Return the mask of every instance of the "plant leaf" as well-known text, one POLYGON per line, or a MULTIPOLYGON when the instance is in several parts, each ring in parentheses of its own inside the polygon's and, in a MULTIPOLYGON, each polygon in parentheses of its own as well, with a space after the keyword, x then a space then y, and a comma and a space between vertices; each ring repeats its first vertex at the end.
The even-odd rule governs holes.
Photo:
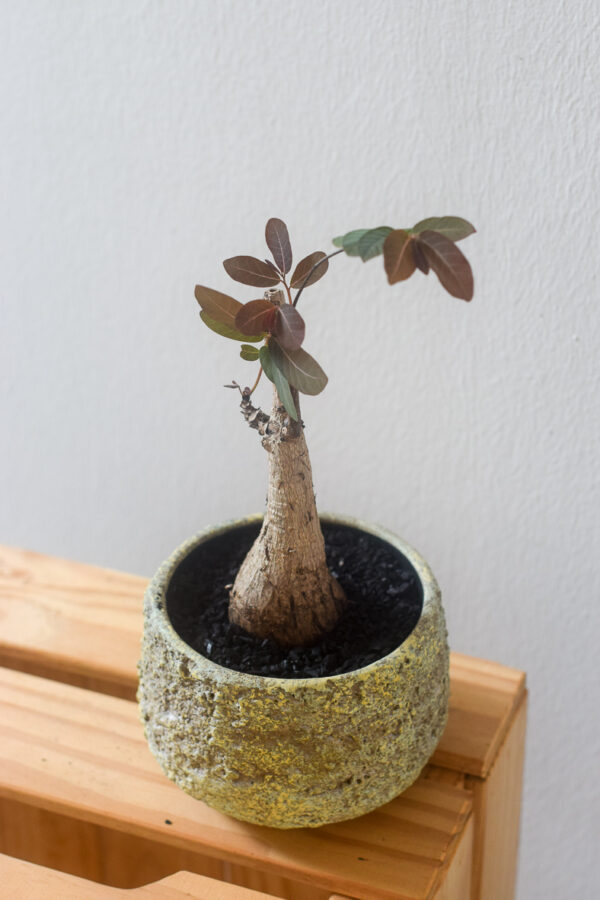
POLYGON ((424 274, 428 274, 430 267, 420 246, 418 238, 413 238, 411 245, 414 259, 416 267, 420 269, 424 274))
POLYGON ((473 292, 473 277, 470 265, 465 257, 455 244, 444 235, 435 231, 427 230, 419 234, 419 244, 428 263, 435 272, 444 288, 453 296, 468 301, 472 300, 473 292))
POLYGON ((271 357, 268 344, 264 344, 259 351, 259 359, 266 376, 273 384, 274 382, 274 364, 271 357))
POLYGON ((455 242, 465 238, 471 234, 475 233, 475 229, 472 224, 466 220, 459 217, 449 216, 442 217, 432 217, 422 220, 411 229, 411 233, 420 233, 427 230, 432 230, 442 234, 446 237, 455 242))
POLYGON ((242 306, 237 313, 235 321, 235 327, 245 335, 250 335, 265 332, 272 331, 274 326, 278 308, 269 301, 265 299, 258 299, 250 301, 242 306))
POLYGON ((349 232, 342 236, 333 239, 334 245, 343 248, 347 255, 352 256, 359 256, 358 243, 360 239, 369 229, 358 229, 349 232))
POLYGON ((393 229, 387 226, 382 226, 366 231, 360 238, 357 245, 358 253, 364 262, 379 255, 383 252, 383 247, 385 240, 393 229))
POLYGON ((285 274, 290 270, 292 263, 292 251, 287 227, 283 221, 277 218, 271 218, 267 223, 265 231, 266 242, 280 271, 285 274))
POLYGON ((281 279, 279 274, 271 267, 261 260, 251 256, 237 256, 225 260, 223 264, 226 271, 233 279, 243 284, 260 287, 272 287, 279 283, 281 279))
POLYGON ((294 271, 291 279, 290 286, 295 289, 302 287, 304 281, 313 267, 321 260, 326 259, 323 263, 316 268, 304 286, 306 287, 313 284, 321 278, 327 271, 329 266, 329 262, 326 258, 326 254, 322 251, 317 251, 308 255, 298 263, 294 271))
POLYGON ((220 335, 233 340, 248 342, 257 343, 263 340, 265 334, 251 335, 247 335, 240 332, 234 328, 222 322, 212 319, 201 309, 200 316, 203 322, 213 331, 220 335))
POLYGON ((271 260, 265 258, 264 262, 265 262, 272 272, 277 275, 280 281, 281 279, 281 273, 271 260))
POLYGON ((264 345, 260 350, 259 358, 265 374, 270 381, 275 384, 279 398, 283 404, 285 409, 294 421, 298 421, 298 416, 296 408, 291 392, 289 383, 280 369, 275 364, 270 353, 268 345, 264 345))
POLYGON ((411 249, 412 237, 404 230, 400 229, 391 231, 385 240, 383 248, 384 264, 389 283, 393 284, 406 279, 412 275, 416 267, 414 257, 411 249))
POLYGON ((242 345, 240 351, 240 357, 245 360, 252 361, 256 361, 259 357, 259 348, 246 343, 242 345))
POLYGON ((285 348, 291 350, 298 349, 301 345, 305 336, 305 322, 294 306, 287 304, 280 307, 272 330, 280 345, 285 348))
POLYGON ((290 350, 281 346, 276 339, 272 338, 269 343, 270 355, 274 363, 283 373, 291 385, 304 394, 313 395, 319 394, 327 384, 328 378, 314 358, 301 348, 290 350))
POLYGON ((233 328, 235 325, 235 318, 242 305, 239 301, 230 296, 209 288, 198 285, 195 288, 195 296, 200 306, 212 320, 226 324, 233 328))

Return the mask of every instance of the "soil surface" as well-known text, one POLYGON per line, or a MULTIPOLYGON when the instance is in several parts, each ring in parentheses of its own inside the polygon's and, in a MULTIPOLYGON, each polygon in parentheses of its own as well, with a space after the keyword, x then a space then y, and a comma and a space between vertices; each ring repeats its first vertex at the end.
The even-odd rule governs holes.
POLYGON ((255 638, 228 621, 228 591, 247 552, 258 534, 259 525, 243 526, 200 545, 178 567, 171 580, 167 595, 167 610, 174 628, 185 642, 204 656, 225 667, 245 673, 286 678, 301 678, 330 676, 359 669, 392 652, 409 636, 419 619, 423 601, 421 585, 412 566, 401 553, 380 539, 348 526, 322 523, 328 566, 342 585, 348 598, 348 607, 338 625, 324 638, 309 648, 298 647, 284 650, 272 641, 255 638))

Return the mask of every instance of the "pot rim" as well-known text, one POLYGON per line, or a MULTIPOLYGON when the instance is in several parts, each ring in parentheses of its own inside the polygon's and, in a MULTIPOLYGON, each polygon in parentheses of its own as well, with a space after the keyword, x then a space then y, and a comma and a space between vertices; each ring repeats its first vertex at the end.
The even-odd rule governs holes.
POLYGON ((414 568, 422 587, 423 603, 419 618, 412 631, 402 643, 388 654, 363 667, 335 675, 301 678, 288 678, 251 674, 228 668, 204 656, 184 641, 174 628, 168 615, 166 597, 171 578, 179 565, 198 545, 238 527, 261 523, 264 517, 262 512, 241 518, 228 520, 216 526, 208 526, 181 544, 159 568, 146 589, 146 597, 153 601, 154 611, 160 617, 160 628, 171 643, 194 664, 208 673, 212 671, 220 681, 241 681, 257 688, 277 687, 283 690, 295 690, 299 687, 318 689, 332 680, 341 681, 358 677, 367 677, 378 668, 391 662, 397 667, 401 660, 417 654, 420 641, 419 634, 424 621, 440 602, 441 592, 434 575, 424 558, 401 538, 382 526, 368 523, 354 517, 323 512, 318 515, 323 522, 351 527, 382 539, 401 552, 414 568), (161 606, 157 607, 156 600, 162 600, 161 606))

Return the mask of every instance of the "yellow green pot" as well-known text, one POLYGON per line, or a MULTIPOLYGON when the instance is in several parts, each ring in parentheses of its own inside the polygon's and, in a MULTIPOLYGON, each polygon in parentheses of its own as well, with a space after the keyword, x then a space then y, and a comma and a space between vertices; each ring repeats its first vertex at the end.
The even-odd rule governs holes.
POLYGON ((149 746, 167 776, 190 795, 238 819, 279 828, 315 826, 359 816, 393 799, 416 779, 436 747, 446 724, 449 688, 447 633, 439 588, 426 562, 400 539, 385 530, 346 518, 322 515, 323 520, 349 526, 384 539, 405 556, 420 579, 423 596, 422 612, 413 632, 395 651, 365 667, 348 673, 321 678, 287 679, 245 674, 222 667, 189 647, 173 629, 167 613, 166 594, 170 579, 180 563, 198 545, 239 526, 260 521, 260 516, 208 529, 185 543, 162 565, 146 591, 144 611, 145 621, 138 697, 149 746))

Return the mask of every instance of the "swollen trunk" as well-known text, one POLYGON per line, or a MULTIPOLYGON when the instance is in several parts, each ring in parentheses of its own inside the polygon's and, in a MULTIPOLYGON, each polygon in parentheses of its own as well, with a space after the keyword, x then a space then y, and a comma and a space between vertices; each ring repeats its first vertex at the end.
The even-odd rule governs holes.
POLYGON ((314 642, 334 627, 345 604, 345 593, 326 565, 324 542, 316 509, 310 461, 303 430, 290 421, 275 392, 269 428, 263 444, 269 452, 269 483, 266 513, 260 533, 241 566, 230 594, 229 619, 252 634, 273 639, 282 646, 306 645, 314 642))

